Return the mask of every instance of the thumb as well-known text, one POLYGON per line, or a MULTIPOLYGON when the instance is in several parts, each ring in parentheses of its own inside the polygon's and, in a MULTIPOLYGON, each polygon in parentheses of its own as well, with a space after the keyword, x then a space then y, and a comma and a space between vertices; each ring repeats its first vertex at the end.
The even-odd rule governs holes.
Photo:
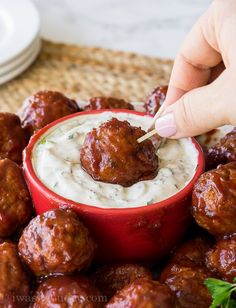
POLYGON ((163 137, 178 138, 194 136, 204 133, 227 123, 227 106, 225 106, 216 94, 215 88, 213 84, 206 86, 192 90, 185 94, 177 101, 173 104, 165 108, 160 117, 156 120, 155 127, 159 135, 163 137))

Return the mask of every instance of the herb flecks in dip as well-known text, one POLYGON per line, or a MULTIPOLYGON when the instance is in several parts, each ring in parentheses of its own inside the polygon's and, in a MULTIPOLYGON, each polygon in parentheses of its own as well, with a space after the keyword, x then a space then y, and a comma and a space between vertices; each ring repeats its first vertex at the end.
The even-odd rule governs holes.
POLYGON ((36 145, 33 151, 33 165, 36 173, 40 180, 50 189, 59 195, 71 200, 93 206, 108 208, 124 208, 137 207, 151 204, 166 199, 181 190, 192 178, 195 172, 197 165, 198 153, 190 139, 172 140, 168 140, 157 152, 159 160, 159 170, 157 176, 153 179, 139 182, 129 187, 123 187, 119 185, 99 182, 93 180, 82 168, 80 162, 80 150, 84 142, 85 137, 88 132, 114 117, 121 121, 127 120, 132 126, 140 127, 146 131, 150 125, 151 119, 149 116, 140 116, 135 114, 125 113, 116 113, 107 111, 99 114, 81 115, 63 122, 52 128, 46 133, 36 145))

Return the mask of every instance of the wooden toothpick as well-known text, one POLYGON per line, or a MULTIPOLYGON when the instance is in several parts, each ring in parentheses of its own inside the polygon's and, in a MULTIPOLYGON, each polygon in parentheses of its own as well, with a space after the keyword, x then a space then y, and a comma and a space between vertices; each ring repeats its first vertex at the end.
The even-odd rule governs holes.
POLYGON ((147 139, 148 139, 154 135, 158 133, 157 132, 156 129, 153 129, 153 130, 147 133, 143 136, 138 139, 137 140, 138 143, 140 143, 146 140, 147 139))

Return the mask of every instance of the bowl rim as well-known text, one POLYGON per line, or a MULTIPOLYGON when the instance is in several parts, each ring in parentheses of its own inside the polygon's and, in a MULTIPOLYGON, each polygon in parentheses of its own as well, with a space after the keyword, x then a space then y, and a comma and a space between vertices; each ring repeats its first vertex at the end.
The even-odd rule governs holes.
POLYGON ((56 203, 61 203, 61 206, 67 206, 73 208, 79 208, 84 211, 99 215, 109 214, 110 215, 114 214, 119 215, 135 213, 138 214, 143 214, 144 212, 153 212, 153 210, 160 210, 179 202, 190 194, 196 181, 203 172, 205 168, 205 161, 203 151, 198 142, 192 137, 190 137, 192 143, 198 152, 198 157, 197 166, 194 175, 187 185, 175 194, 161 201, 148 205, 144 205, 136 207, 124 208, 104 208, 92 205, 88 205, 71 200, 59 195, 51 190, 44 184, 40 180, 35 173, 31 158, 34 147, 38 141, 47 131, 61 123, 79 116, 97 114, 107 112, 135 114, 133 115, 144 116, 154 117, 146 113, 133 110, 119 109, 102 109, 98 110, 81 111, 61 118, 47 125, 38 131, 31 137, 29 142, 23 153, 23 170, 26 177, 26 182, 30 181, 33 186, 50 200, 56 203))

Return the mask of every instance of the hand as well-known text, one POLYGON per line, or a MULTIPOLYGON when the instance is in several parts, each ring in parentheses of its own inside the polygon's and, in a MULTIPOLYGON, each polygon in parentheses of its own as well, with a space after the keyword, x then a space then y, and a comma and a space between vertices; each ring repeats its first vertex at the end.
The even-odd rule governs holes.
POLYGON ((203 16, 198 21, 188 35, 176 58, 170 80, 169 84, 169 88, 165 102, 155 117, 155 127, 160 136, 164 137, 177 138, 189 136, 194 136, 205 132, 225 124, 231 124, 236 126, 236 0, 215 0, 203 16))

